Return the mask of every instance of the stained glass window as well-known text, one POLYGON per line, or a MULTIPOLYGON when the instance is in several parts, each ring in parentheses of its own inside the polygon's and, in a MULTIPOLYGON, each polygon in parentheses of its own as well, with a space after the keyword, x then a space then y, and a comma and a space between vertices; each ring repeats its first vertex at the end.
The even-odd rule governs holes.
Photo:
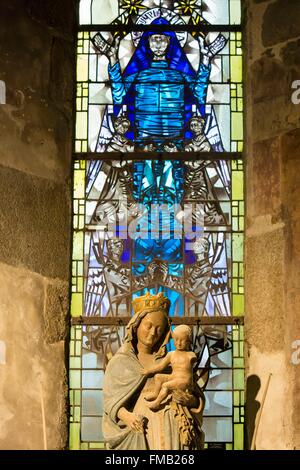
POLYGON ((199 367, 205 372, 201 385, 205 391, 204 431, 208 448, 218 445, 228 449, 243 449, 244 395, 243 330, 244 300, 243 242, 244 236, 243 107, 241 6, 239 0, 80 0, 77 50, 77 86, 74 160, 73 237, 70 363, 70 449, 104 449, 101 422, 103 414, 102 387, 106 364, 121 344, 125 326, 131 316, 131 299, 146 293, 164 292, 171 301, 170 315, 174 324, 187 323, 194 328, 194 348, 199 356, 199 367))

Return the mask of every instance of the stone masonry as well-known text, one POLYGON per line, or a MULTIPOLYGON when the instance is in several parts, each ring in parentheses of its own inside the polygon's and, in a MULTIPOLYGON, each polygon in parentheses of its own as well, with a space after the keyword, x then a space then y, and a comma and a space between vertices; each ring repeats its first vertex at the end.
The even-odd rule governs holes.
POLYGON ((292 82, 300 79, 300 62, 299 58, 300 36, 300 2, 296 0, 247 0, 245 4, 246 50, 245 64, 246 92, 246 187, 247 215, 246 240, 246 354, 248 382, 247 423, 248 441, 251 441, 254 417, 250 399, 252 378, 258 376, 260 385, 256 400, 260 404, 270 374, 272 374, 258 430, 256 444, 256 449, 300 449, 300 365, 291 364, 292 343, 300 337, 299 305, 300 301, 300 106, 292 103, 292 82))
POLYGON ((0 370, 0 449, 43 449, 41 394, 44 400, 47 437, 47 447, 53 450, 67 447, 67 382, 66 365, 69 299, 71 211, 71 164, 73 117, 74 63, 74 43, 76 35, 76 2, 71 0, 39 1, 11 0, 1 3, 0 28, 0 78, 6 85, 6 105, 0 105, 0 241, 0 339, 1 347, 0 370))

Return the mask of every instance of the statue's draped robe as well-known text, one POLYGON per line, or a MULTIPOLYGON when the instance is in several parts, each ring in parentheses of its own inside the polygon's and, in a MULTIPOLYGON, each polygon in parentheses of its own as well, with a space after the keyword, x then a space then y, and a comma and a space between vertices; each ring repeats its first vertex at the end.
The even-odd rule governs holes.
MULTIPOLYGON (((148 385, 153 379, 147 379, 141 374, 142 366, 133 351, 129 351, 123 346, 109 362, 105 373, 104 390, 104 406, 103 433, 109 449, 128 450, 138 449, 141 450, 159 450, 163 449, 170 450, 176 450, 185 449, 182 445, 177 422, 173 411, 168 403, 160 410, 156 412, 151 411, 147 406, 144 397, 145 388, 149 391, 148 385), (124 423, 118 419, 118 412, 122 407, 146 417, 148 422, 145 433, 139 433, 131 431, 124 423)), ((197 435, 201 435, 200 425, 195 418, 195 423, 197 435)), ((201 448, 202 444, 199 439, 199 443, 192 448, 201 448)), ((189 414, 188 410, 184 407, 181 407, 189 414)))

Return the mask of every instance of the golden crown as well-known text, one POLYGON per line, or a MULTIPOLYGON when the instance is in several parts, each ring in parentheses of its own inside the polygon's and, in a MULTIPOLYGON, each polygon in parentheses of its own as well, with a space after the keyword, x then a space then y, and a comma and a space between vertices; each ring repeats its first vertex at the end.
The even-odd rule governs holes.
POLYGON ((135 298, 132 302, 134 313, 137 314, 146 310, 160 311, 164 311, 168 314, 170 306, 170 302, 168 298, 164 296, 162 292, 156 295, 152 295, 148 292, 146 295, 135 298))

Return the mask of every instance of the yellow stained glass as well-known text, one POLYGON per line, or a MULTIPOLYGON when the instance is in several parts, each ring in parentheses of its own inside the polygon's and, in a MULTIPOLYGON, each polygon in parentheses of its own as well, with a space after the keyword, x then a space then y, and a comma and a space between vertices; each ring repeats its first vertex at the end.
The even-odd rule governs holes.
POLYGON ((244 425, 242 424, 234 424, 234 450, 243 450, 244 446, 244 425))
POLYGON ((78 450, 80 447, 80 424, 78 423, 70 423, 70 430, 69 445, 69 449, 72 450, 78 450))
POLYGON ((233 297, 233 315, 235 316, 239 316, 244 315, 244 295, 242 294, 233 294, 232 299, 233 297))
POLYGON ((76 170, 74 173, 74 198, 77 199, 83 199, 85 195, 85 171, 83 170, 76 170))
POLYGON ((76 117, 76 135, 77 139, 83 139, 83 140, 87 138, 87 113, 85 112, 77 112, 76 117))
POLYGON ((80 232, 74 232, 73 235, 73 260, 82 260, 83 258, 83 238, 84 236, 82 231, 78 231, 80 232))
POLYGON ((232 112, 231 119, 232 117, 232 139, 235 140, 242 140, 243 138, 243 114, 238 112, 232 112))
POLYGON ((243 200, 244 196, 243 186, 243 182, 244 176, 242 171, 233 171, 232 174, 232 199, 235 200, 243 200))
POLYGON ((240 0, 230 0, 230 23, 233 24, 240 24, 241 18, 241 4, 240 0))
POLYGON ((81 372, 80 370, 70 370, 69 376, 70 380, 70 388, 80 388, 80 384, 81 372))
POLYGON ((236 82, 241 82, 242 80, 242 56, 233 55, 230 57, 231 77, 231 81, 236 82))
POLYGON ((234 388, 237 389, 243 389, 244 387, 244 370, 242 369, 236 369, 234 372, 234 388))
POLYGON ((83 298, 83 294, 81 293, 72 293, 71 300, 71 316, 73 317, 77 317, 82 315, 83 313, 83 304, 82 306, 83 298))
POLYGON ((83 54, 77 56, 77 80, 80 82, 84 82, 88 81, 88 55, 83 55, 83 54))

